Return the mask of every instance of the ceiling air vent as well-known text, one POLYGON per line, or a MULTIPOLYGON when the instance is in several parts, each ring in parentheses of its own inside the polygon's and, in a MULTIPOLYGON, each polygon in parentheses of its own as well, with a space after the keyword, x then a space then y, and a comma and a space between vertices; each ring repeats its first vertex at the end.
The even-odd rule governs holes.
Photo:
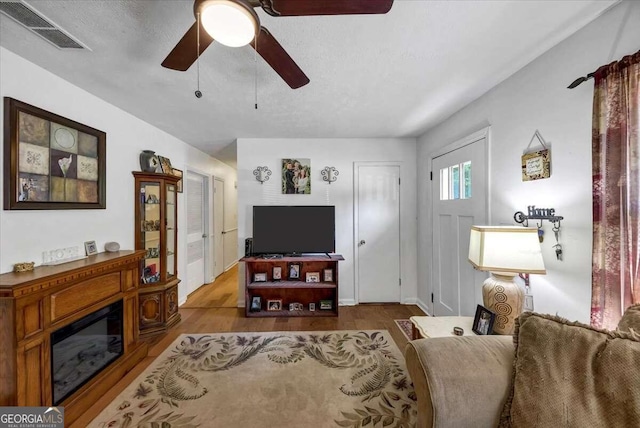
POLYGON ((0 0, 0 12, 37 34, 60 49, 87 49, 87 47, 76 40, 37 11, 31 6, 22 1, 0 0))

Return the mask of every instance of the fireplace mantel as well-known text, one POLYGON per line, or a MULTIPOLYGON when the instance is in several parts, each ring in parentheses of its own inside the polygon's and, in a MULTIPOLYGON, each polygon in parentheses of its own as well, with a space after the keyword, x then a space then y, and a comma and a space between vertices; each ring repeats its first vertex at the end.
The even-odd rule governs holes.
POLYGON ((0 406, 52 406, 51 369, 51 333, 85 316, 119 300, 123 301, 123 330, 124 354, 60 404, 65 407, 65 424, 70 424, 147 355, 147 345, 138 341, 138 295, 139 261, 144 257, 144 251, 121 251, 113 253, 102 253, 80 260, 60 265, 37 267, 32 272, 8 273, 0 275, 0 406))

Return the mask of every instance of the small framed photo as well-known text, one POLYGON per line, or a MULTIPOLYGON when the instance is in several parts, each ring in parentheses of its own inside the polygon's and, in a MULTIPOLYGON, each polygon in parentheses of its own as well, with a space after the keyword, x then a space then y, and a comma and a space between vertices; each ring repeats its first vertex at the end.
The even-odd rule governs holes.
POLYGON ((320 273, 318 272, 307 272, 306 275, 306 282, 309 283, 319 283, 320 281, 320 273))
POLYGON ((493 331, 493 326, 495 319, 495 314, 486 308, 478 304, 475 315, 472 329, 476 334, 481 335, 490 335, 493 331))
POLYGON ((288 274, 289 272, 288 278, 291 279, 299 279, 300 277, 300 264, 296 263, 290 263, 288 269, 288 274))
POLYGON ((95 241, 85 241, 84 244, 87 257, 88 256, 93 255, 98 253, 97 246, 95 241))
POLYGON ((173 170, 171 164, 170 159, 162 156, 158 156, 160 171, 161 172, 165 174, 173 174, 173 170))
POLYGON ((323 281, 326 282, 333 282, 333 270, 331 269, 324 269, 323 272, 323 281))
POLYGON ((333 301, 331 300, 320 300, 320 310, 332 310, 333 308, 333 301))
POLYGON ((282 299, 268 299, 267 302, 267 310, 270 311, 281 311, 282 309, 282 299))
POLYGON ((177 182, 176 189, 178 193, 183 193, 183 178, 182 180, 183 175, 183 171, 179 169, 173 168, 172 167, 172 172, 174 176, 180 177, 180 180, 177 182))
POLYGON ((301 311, 303 310, 303 306, 301 303, 295 302, 289 304, 289 311, 301 311))
POLYGON ((267 274, 265 273, 254 273, 254 282, 266 282, 267 280, 267 274))
POLYGON ((278 281, 282 279, 282 267, 278 266, 274 266, 276 267, 273 267, 272 277, 274 281, 278 281))
POLYGON ((250 311, 253 312, 260 312, 261 310, 261 297, 259 296, 253 296, 251 302, 250 311))
POLYGON ((315 303, 311 302, 313 303, 309 303, 309 311, 314 311, 316 310, 316 306, 315 303))

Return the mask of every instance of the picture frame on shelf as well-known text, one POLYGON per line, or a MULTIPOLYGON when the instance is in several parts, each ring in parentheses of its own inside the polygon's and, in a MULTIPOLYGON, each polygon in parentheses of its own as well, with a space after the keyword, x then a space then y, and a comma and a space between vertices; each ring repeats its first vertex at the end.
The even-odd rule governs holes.
POLYGON ((180 178, 176 185, 176 191, 179 193, 183 193, 183 171, 179 169, 175 168, 172 168, 172 174, 180 178))
POLYGON ((308 283, 319 283, 320 281, 320 273, 318 272, 307 272, 306 275, 305 281, 308 283))
POLYGON ((106 133, 75 121, 9 97, 4 97, 5 120, 4 157, 5 183, 4 188, 4 210, 106 209, 106 133))
POLYGON ((333 269, 324 269, 323 272, 323 281, 326 282, 333 282, 333 269))
POLYGON ((254 273, 254 282, 266 282, 267 280, 267 273, 254 273))
POLYGON ((160 171, 161 172, 165 174, 173 174, 173 168, 172 168, 170 159, 166 157, 162 156, 158 156, 160 171))
POLYGON ((289 304, 289 311, 301 311, 303 310, 303 306, 302 303, 294 302, 289 304))
POLYGON ((309 311, 314 312, 316 309, 316 304, 314 302, 310 302, 312 303, 309 303, 309 311))
POLYGON ((250 311, 253 312, 260 312, 262 307, 261 306, 261 297, 259 296, 254 296, 251 298, 251 302, 250 311))
POLYGON ((479 335, 488 335, 492 334, 493 330, 493 326, 495 319, 495 313, 481 305, 477 305, 477 307, 473 323, 472 330, 475 333, 479 335))
POLYGON ((300 279, 300 269, 301 265, 298 263, 290 263, 288 267, 288 278, 291 279, 300 279))
POLYGON ((332 310, 333 308, 333 302, 334 301, 326 299, 328 300, 320 300, 319 305, 320 310, 332 310))
POLYGON ((282 267, 280 266, 274 266, 272 270, 272 279, 275 281, 280 281, 282 278, 282 267))
POLYGON ((282 299, 268 299, 267 302, 267 310, 270 311, 281 311, 282 309, 282 299))
POLYGON ((97 246, 95 241, 86 241, 85 243, 84 241, 85 251, 87 256, 90 256, 98 253, 97 246))

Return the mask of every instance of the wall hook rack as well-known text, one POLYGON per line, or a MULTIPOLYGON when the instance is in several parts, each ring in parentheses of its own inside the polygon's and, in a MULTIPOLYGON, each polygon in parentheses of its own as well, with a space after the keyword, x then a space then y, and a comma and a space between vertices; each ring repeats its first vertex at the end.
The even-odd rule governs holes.
POLYGON ((561 222, 564 218, 555 214, 555 209, 551 208, 536 208, 535 205, 528 206, 528 214, 524 214, 523 212, 519 211, 514 214, 514 221, 528 228, 528 220, 540 220, 540 222, 536 224, 538 228, 542 228, 542 222, 546 220, 552 223, 555 229, 560 229, 561 222))

